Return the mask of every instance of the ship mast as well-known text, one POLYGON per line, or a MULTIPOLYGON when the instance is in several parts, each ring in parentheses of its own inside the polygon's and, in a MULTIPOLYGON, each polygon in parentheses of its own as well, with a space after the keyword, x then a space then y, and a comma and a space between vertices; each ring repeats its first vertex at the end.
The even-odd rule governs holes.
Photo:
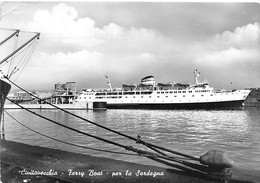
POLYGON ((111 92, 113 90, 112 87, 109 77, 105 75, 106 79, 107 79, 107 83, 110 88, 111 92))
MULTIPOLYGON (((0 65, 5 62, 14 55, 22 49, 27 45, 33 41, 33 40, 37 38, 38 39, 39 39, 40 33, 36 33, 36 35, 34 36, 29 40, 22 45, 13 52, 6 57, 1 61, 0 60, 0 65)), ((8 40, 7 38, 6 42, 8 40)))
POLYGON ((197 68, 194 72, 195 82, 196 86, 199 82, 198 81, 198 78, 200 74, 201 73, 197 71, 197 68))
POLYGON ((16 30, 15 32, 8 37, 2 41, 0 42, 0 46, 10 39, 14 36, 16 35, 18 37, 20 30, 16 30))
MULTIPOLYGON (((0 76, 0 91, 1 89, 0 96, 0 137, 1 139, 5 139, 5 133, 4 124, 4 120, 2 120, 2 116, 4 108, 4 105, 6 97, 8 94, 11 88, 11 86, 8 82, 4 81, 0 76)), ((36 33, 36 35, 34 36, 29 40, 23 44, 7 56, 2 60, 0 62, 0 66, 4 63, 8 61, 8 59, 9 59, 16 54, 26 46, 32 42, 33 40, 38 39, 39 39, 40 33, 36 33)), ((16 35, 17 37, 19 34, 20 30, 15 30, 15 32, 14 32, 6 38, 0 42, 0 46, 2 45, 16 35)))

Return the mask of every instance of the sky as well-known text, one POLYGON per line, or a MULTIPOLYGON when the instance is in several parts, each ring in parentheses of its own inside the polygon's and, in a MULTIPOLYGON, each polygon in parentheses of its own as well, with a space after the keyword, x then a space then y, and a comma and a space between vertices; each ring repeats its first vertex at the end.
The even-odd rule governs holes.
MULTIPOLYGON (((129 84, 139 84, 141 79, 146 76, 151 75, 155 77, 156 82, 165 83, 171 82, 194 83, 194 69, 200 71, 200 82, 209 82, 211 86, 217 89, 226 89, 256 87, 260 87, 260 3, 239 3, 173 2, 58 2, 53 2, 7 2, 1 3, 1 14, 0 27, 20 29, 26 32, 20 32, 21 38, 17 45, 22 44, 29 35, 27 31, 40 32, 41 36, 31 58, 25 67, 11 77, 22 87, 32 90, 53 90, 55 83, 64 83, 73 81, 77 83, 77 89, 88 88, 108 88, 107 81, 105 75, 109 77, 112 87, 121 87, 122 83, 129 84), (22 37, 23 33, 27 36, 22 37)), ((2 51, 0 59, 13 50, 13 46, 5 46, 2 51)), ((6 63, 2 70, 9 70, 6 63)), ((2 31, 2 36, 7 35, 6 31, 2 31)))

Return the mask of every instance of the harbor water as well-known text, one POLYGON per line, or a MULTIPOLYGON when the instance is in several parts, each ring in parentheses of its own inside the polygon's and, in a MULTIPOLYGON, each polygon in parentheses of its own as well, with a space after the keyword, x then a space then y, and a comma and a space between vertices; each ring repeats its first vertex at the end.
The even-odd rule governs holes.
MULTIPOLYGON (((104 110, 100 111, 84 110, 71 110, 70 112, 107 127, 134 137, 141 136, 142 140, 198 157, 211 149, 222 150, 226 152, 228 157, 234 160, 236 166, 251 171, 260 172, 260 108, 248 108, 239 110, 104 110)), ((139 163, 161 166, 143 157, 100 152, 72 146, 55 141, 47 138, 29 130, 22 126, 5 113, 5 127, 6 139, 27 144, 53 148, 65 150, 73 152, 105 157, 139 163)), ((132 153, 117 147, 60 127, 20 109, 6 111, 20 122, 39 132, 57 139, 67 142, 88 147, 114 151, 132 153)), ((126 145, 129 145, 142 148, 141 145, 123 137, 112 133, 62 112, 55 110, 33 110, 37 113, 68 126, 94 135, 126 145)))

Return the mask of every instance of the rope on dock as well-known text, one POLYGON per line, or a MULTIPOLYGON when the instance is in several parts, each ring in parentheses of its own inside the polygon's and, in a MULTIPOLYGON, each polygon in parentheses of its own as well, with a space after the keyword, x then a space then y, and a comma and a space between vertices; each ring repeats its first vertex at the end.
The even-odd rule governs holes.
POLYGON ((191 175, 202 178, 209 180, 224 182, 225 182, 231 179, 232 175, 230 169, 225 169, 221 171, 215 172, 207 173, 200 171, 199 171, 195 169, 191 169, 181 165, 171 163, 160 159, 155 157, 149 156, 151 157, 146 157, 160 163, 176 168, 182 170, 190 175, 191 175))
MULTIPOLYGON (((192 163, 178 159, 178 157, 165 156, 166 154, 159 153, 154 153, 142 150, 121 144, 96 136, 90 134, 73 128, 62 124, 34 112, 24 107, 19 104, 15 103, 17 105, 21 108, 37 116, 55 124, 63 127, 76 132, 96 139, 105 142, 125 149, 136 153, 141 156, 143 156, 165 164, 167 165, 171 165, 173 167, 179 167, 179 169, 184 170, 184 171, 189 173, 191 171, 197 175, 203 178, 207 177, 206 178, 211 180, 218 181, 224 179, 226 181, 230 179, 232 175, 231 171, 222 171, 226 168, 222 168, 220 169, 215 172, 211 171, 216 169, 214 166, 212 170, 212 168, 208 166, 197 164, 192 163), (179 163, 185 166, 187 167, 182 168, 180 168, 184 166, 174 164, 166 161, 164 160, 173 161, 179 163), (202 175, 206 174, 202 177, 200 172, 205 173, 202 175)), ((140 141, 149 146, 149 145, 150 144, 140 140, 140 138, 139 137, 138 142, 140 141)), ((13 101, 8 98, 5 98, 11 102, 13 101)), ((183 153, 179 153, 177 154, 181 154, 183 153)))
POLYGON ((82 148, 96 151, 111 153, 118 154, 134 156, 136 156, 136 154, 120 152, 107 150, 94 148, 84 146, 80 145, 67 142, 54 138, 39 132, 29 127, 21 122, 15 118, 9 113, 6 110, 5 113, 15 121, 21 125, 22 126, 35 133, 45 137, 53 140, 59 142, 69 145, 82 148))

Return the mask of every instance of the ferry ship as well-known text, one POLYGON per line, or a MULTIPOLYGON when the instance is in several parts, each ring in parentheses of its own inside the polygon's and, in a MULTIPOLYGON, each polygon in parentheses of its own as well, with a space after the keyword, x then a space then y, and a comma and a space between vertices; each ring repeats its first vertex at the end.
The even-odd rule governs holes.
POLYGON ((196 69, 194 72, 195 82, 193 85, 180 83, 156 83, 154 77, 150 76, 144 77, 139 85, 129 85, 123 84, 121 89, 112 89, 110 81, 106 75, 110 89, 97 90, 89 89, 83 89, 79 96, 77 97, 76 102, 90 104, 94 102, 105 102, 108 109, 193 109, 232 108, 242 107, 244 101, 250 92, 248 89, 227 91, 228 90, 216 90, 212 87, 206 82, 198 82, 199 73, 196 69))

